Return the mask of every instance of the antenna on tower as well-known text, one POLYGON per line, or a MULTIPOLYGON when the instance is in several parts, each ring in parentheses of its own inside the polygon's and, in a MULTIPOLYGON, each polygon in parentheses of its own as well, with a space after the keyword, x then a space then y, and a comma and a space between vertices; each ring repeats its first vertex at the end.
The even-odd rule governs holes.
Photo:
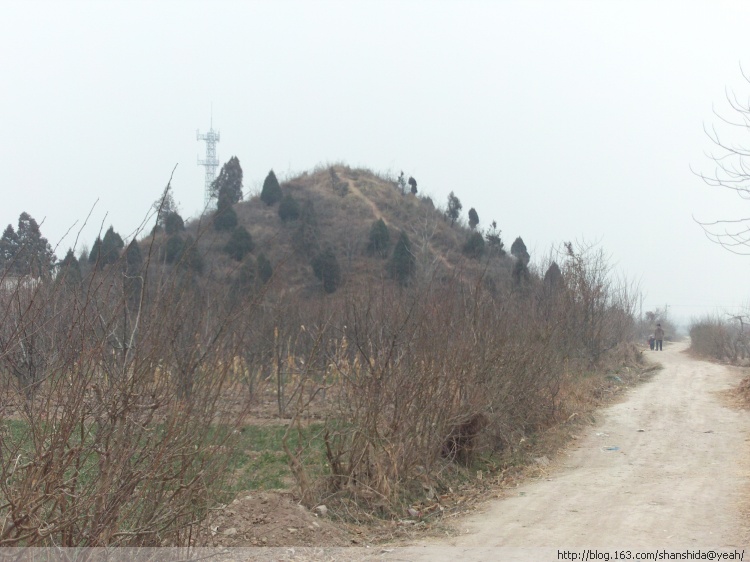
POLYGON ((207 209, 211 199, 211 186, 216 176, 216 171, 218 167, 219 163, 216 153, 216 143, 220 141, 220 132, 213 130, 212 117, 212 103, 211 108, 210 130, 205 134, 201 134, 199 130, 197 132, 197 140, 202 140, 206 142, 206 156, 204 160, 198 159, 198 165, 205 166, 205 185, 204 204, 207 209))

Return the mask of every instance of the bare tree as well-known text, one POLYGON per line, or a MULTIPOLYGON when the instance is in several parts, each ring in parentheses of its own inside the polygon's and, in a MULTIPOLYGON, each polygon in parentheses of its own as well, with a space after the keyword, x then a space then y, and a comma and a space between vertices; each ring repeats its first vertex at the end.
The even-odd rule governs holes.
MULTIPOLYGON (((723 126, 721 132, 714 123, 710 128, 704 125, 704 131, 715 148, 706 155, 713 164, 713 170, 709 172, 692 171, 708 185, 733 191, 743 199, 750 200, 750 140, 746 137, 750 131, 750 98, 743 100, 734 92, 727 88, 725 95, 728 104, 727 115, 713 108, 713 113, 723 126)), ((736 219, 702 220, 694 219, 703 229, 708 238, 731 252, 743 255, 750 255, 750 217, 736 219)), ((750 77, 740 68, 743 77, 750 85, 750 77)))

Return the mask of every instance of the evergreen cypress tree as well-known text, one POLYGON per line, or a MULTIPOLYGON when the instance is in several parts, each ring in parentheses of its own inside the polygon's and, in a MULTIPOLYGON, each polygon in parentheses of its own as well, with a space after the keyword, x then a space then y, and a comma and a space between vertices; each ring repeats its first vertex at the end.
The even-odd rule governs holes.
POLYGON ((257 271, 255 260, 250 256, 244 260, 242 264, 238 269, 234 278, 230 289, 233 299, 237 302, 241 301, 253 292, 256 283, 257 271))
POLYGON ((89 255, 89 263, 95 264, 97 268, 101 269, 108 265, 115 263, 119 258, 120 251, 124 246, 124 242, 118 233, 111 226, 106 232, 104 238, 97 237, 89 255))
POLYGON ((69 249, 64 258, 59 264, 59 266, 56 281, 62 282, 69 286, 74 286, 80 284, 82 277, 80 265, 78 260, 75 256, 73 250, 69 249))
POLYGON ((530 273, 526 261, 519 258, 514 264, 512 272, 512 276, 514 287, 519 290, 524 291, 528 289, 530 282, 530 273))
POLYGON ((496 221, 491 222, 491 229, 486 232, 485 237, 490 252, 501 255, 501 256, 505 255, 504 244, 501 238, 501 231, 497 227, 496 221))
POLYGON ((455 196, 454 192, 450 192, 448 199, 448 205, 446 211, 446 215, 451 221, 451 225, 453 225, 460 215, 460 211, 462 210, 462 204, 457 196, 455 196))
POLYGON ((411 189, 411 194, 416 195, 418 191, 417 190, 417 183, 414 177, 409 177, 408 184, 410 185, 411 189))
MULTIPOLYGON (((153 203, 152 207, 157 213, 156 225, 153 230, 157 232, 163 229, 166 230, 168 218, 175 213, 179 218, 178 210, 178 206, 174 199, 170 184, 168 184, 163 193, 162 196, 153 203)), ((171 232, 167 234, 175 234, 171 232)))
POLYGON ((110 264, 115 263, 118 259, 121 251, 124 247, 124 242, 120 235, 110 226, 102 240, 101 253, 106 264, 110 264))
POLYGON ((469 221, 469 225, 472 230, 475 229, 479 222, 479 218, 476 210, 473 207, 469 210, 468 215, 469 221))
POLYGON ((229 197, 222 195, 219 199, 217 209, 214 215, 213 222, 214 228, 219 231, 230 231, 236 227, 238 221, 236 213, 233 208, 229 197))
POLYGON ((340 268, 335 253, 331 247, 327 247, 312 260, 312 265, 315 276, 323 282, 324 290, 329 294, 335 292, 340 284, 341 278, 340 268))
POLYGON ((270 280, 273 274, 273 270, 271 262, 267 258, 264 253, 261 252, 257 258, 257 271, 261 281, 265 284, 270 280))
POLYGON ((405 195, 406 191, 407 180, 404 176, 404 172, 402 171, 401 170, 400 174, 397 179, 397 187, 399 191, 402 195, 405 195))
POLYGON ((139 274, 143 263, 143 258, 141 250, 137 240, 133 239, 129 244, 125 252, 125 260, 126 274, 130 276, 139 274))
POLYGON ((166 244, 164 258, 167 264, 172 264, 178 262, 182 257, 185 247, 185 241, 180 235, 175 235, 168 238, 166 244))
POLYGON ((273 170, 270 170, 264 181, 260 196, 261 200, 269 206, 273 205, 282 199, 282 191, 275 174, 273 170))
POLYGON ((212 196, 219 200, 223 197, 227 198, 232 206, 242 199, 242 192, 243 172, 238 159, 236 156, 232 156, 222 167, 219 175, 211 185, 212 196))
POLYGON ((510 253, 519 260, 524 261, 527 265, 530 260, 530 256, 528 252, 525 244, 520 236, 516 238, 511 247, 510 253))
POLYGON ((382 218, 373 222, 370 230, 367 248, 368 254, 382 257, 386 257, 389 244, 390 244, 390 234, 387 226, 382 218))
POLYGON ((467 240, 462 249, 463 253, 468 256, 473 258, 478 259, 483 255, 485 248, 485 240, 481 233, 477 232, 473 232, 467 240))
POLYGON ((123 290, 126 304, 124 331, 125 329, 124 342, 130 338, 128 322, 128 314, 136 319, 140 305, 141 290, 143 286, 142 270, 143 262, 143 257, 137 240, 133 239, 128 245, 125 250, 123 290))
POLYGON ((302 255, 316 255, 319 251, 319 228, 317 220, 317 216, 312 200, 302 206, 297 227, 292 237, 292 242, 295 250, 302 255))
POLYGON ((89 250, 88 246, 84 243, 82 246, 78 256, 79 265, 81 265, 85 262, 88 262, 89 254, 89 250))
POLYGON ((102 240, 100 236, 98 236, 93 244, 91 249, 88 254, 88 260, 90 264, 95 265, 98 261, 100 256, 101 250, 102 240))
POLYGON ((164 220, 164 227, 165 233, 169 236, 176 234, 185 230, 184 220, 178 212, 174 211, 167 214, 164 220))
POLYGON ((15 268, 14 260, 18 253, 19 249, 19 244, 18 237, 13 226, 9 224, 4 231, 0 240, 0 274, 4 271, 9 271, 15 268))
POLYGON ((550 265, 544 277, 544 284, 545 288, 553 291, 557 289, 561 284, 563 280, 562 277, 562 273, 557 263, 553 261, 550 265))
POLYGON ((18 251, 14 261, 14 269, 20 275, 29 275, 33 277, 49 277, 53 271, 56 259, 50 244, 42 235, 38 224, 28 213, 24 212, 19 216, 17 234, 18 251))
POLYGON ((183 250, 180 258, 177 263, 178 267, 182 268, 192 274, 202 275, 205 267, 205 261, 199 250, 196 241, 189 235, 184 239, 183 250))
POLYGON ((388 273, 402 285, 406 285, 415 271, 416 261, 415 257, 411 251, 409 238, 405 232, 401 231, 399 238, 394 248, 392 256, 388 264, 388 273))

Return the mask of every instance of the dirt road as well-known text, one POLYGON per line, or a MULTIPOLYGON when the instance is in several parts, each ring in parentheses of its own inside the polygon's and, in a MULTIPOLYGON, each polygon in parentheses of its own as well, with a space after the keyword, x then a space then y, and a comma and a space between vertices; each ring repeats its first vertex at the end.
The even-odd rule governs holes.
POLYGON ((630 391, 625 400, 602 411, 595 426, 590 426, 558 461, 545 478, 525 484, 506 498, 490 503, 485 510, 459 523, 460 536, 437 541, 425 541, 396 555, 410 560, 463 558, 460 553, 466 546, 466 554, 488 547, 616 548, 643 549, 727 548, 749 546, 747 506, 750 480, 750 413, 729 407, 721 392, 737 385, 742 375, 737 370, 693 359, 683 352, 687 344, 670 344, 661 352, 645 352, 665 366, 650 381, 630 391))

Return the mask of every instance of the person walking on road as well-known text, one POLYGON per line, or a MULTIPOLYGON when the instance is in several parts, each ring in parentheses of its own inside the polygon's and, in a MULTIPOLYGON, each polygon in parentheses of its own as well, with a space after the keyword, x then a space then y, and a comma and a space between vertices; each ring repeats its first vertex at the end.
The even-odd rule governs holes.
POLYGON ((660 323, 657 323, 656 329, 654 333, 655 345, 655 350, 659 350, 659 351, 663 350, 664 331, 660 323))

